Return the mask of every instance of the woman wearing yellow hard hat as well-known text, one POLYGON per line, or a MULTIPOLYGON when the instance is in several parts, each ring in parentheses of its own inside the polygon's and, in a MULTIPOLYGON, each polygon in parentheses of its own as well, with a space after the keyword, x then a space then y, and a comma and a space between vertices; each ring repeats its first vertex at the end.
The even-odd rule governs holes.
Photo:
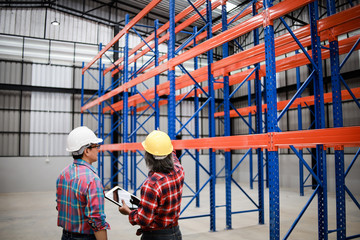
POLYGON ((182 167, 174 152, 170 137, 164 132, 157 130, 153 130, 142 143, 145 151, 144 157, 146 164, 150 170, 147 178, 141 188, 141 200, 138 209, 131 211, 123 201, 123 206, 118 209, 123 215, 129 215, 129 222, 133 225, 141 225, 136 235, 142 235, 141 240, 154 240, 161 239, 176 240, 183 239, 178 225, 178 221, 180 213, 181 201, 184 178, 184 172, 182 167))

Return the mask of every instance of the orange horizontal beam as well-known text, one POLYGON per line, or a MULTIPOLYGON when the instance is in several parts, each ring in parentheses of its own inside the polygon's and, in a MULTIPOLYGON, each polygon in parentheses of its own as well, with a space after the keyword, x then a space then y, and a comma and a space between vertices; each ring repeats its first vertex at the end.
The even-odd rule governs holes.
MULTIPOLYGON (((220 60, 213 64, 212 67, 214 77, 218 77, 226 73, 248 66, 252 65, 255 63, 264 61, 265 57, 264 50, 264 44, 260 44, 254 47, 233 55, 225 59, 220 60)), ((292 51, 299 49, 299 47, 290 34, 288 33, 275 38, 276 57, 292 51)), ((348 22, 347 19, 344 19, 337 17, 338 22, 342 24, 331 29, 333 34, 338 35, 353 31, 359 28, 358 19, 354 19, 348 22)), ((311 45, 310 30, 309 26, 306 26, 293 31, 304 47, 311 45)), ((155 95, 153 88, 142 93, 142 96, 138 95, 129 98, 129 105, 132 106, 145 101, 143 98, 144 97, 148 100, 153 99, 155 95)), ((176 90, 189 86, 193 84, 192 80, 186 75, 176 78, 176 90)), ((200 79, 200 75, 207 75, 207 67, 203 67, 203 68, 196 70, 191 73, 193 78, 194 78, 199 82, 207 80, 206 76, 204 76, 200 79)), ((163 94, 168 94, 169 90, 168 83, 164 83, 158 86, 158 93, 160 96, 161 88, 163 94)), ((323 27, 318 31, 321 31, 320 37, 322 42, 330 37, 323 27)), ((111 106, 117 111, 122 109, 122 101, 111 106)), ((346 10, 348 15, 355 15, 351 12, 357 12, 357 9, 346 10)), ((106 107, 103 112, 109 111, 112 108, 106 107)), ((327 21, 324 19, 319 22, 327 21)), ((323 23, 322 26, 326 26, 323 23)), ((182 96, 179 97, 181 100, 182 96)), ((144 108, 139 108, 140 110, 144 108)))
MULTIPOLYGON (((301 105, 302 107, 315 105, 314 104, 314 96, 305 96, 307 97, 297 98, 289 108, 290 109, 297 108, 298 105, 301 105)), ((250 107, 239 108, 235 111, 236 110, 231 110, 230 113, 230 117, 238 117, 238 116, 237 112, 241 114, 241 115, 254 114, 256 113, 256 106, 248 106, 250 107)), ((347 90, 342 90, 341 93, 342 101, 350 100, 353 98, 347 90)), ((283 100, 285 101, 280 101, 277 103, 277 107, 278 111, 283 110, 287 105, 290 101, 291 100, 283 100)), ((332 101, 332 93, 330 92, 324 94, 324 103, 331 103, 332 101)), ((360 88, 354 88, 352 89, 351 89, 356 98, 360 98, 360 88)), ((224 116, 224 112, 218 112, 214 114, 215 117, 219 117, 224 116)), ((263 104, 262 107, 262 112, 264 112, 267 108, 267 104, 263 104)))
MULTIPOLYGON (((276 63, 276 72, 279 72, 291 69, 297 67, 305 65, 310 63, 306 56, 302 53, 303 54, 298 54, 294 56, 288 57, 284 59, 278 60, 276 63)), ((339 55, 349 52, 352 47, 356 41, 360 36, 360 34, 346 39, 339 41, 339 55)), ((233 75, 229 76, 229 86, 240 83, 250 74, 250 72, 254 69, 248 69, 243 72, 237 73, 233 75)), ((329 49, 322 49, 322 59, 326 59, 330 57, 329 49)), ((259 73, 261 78, 266 76, 265 65, 261 65, 259 73)), ((214 83, 214 90, 218 89, 223 88, 223 84, 219 83, 214 83)), ((188 93, 184 93, 177 96, 176 97, 177 100, 181 99, 188 93)), ((193 91, 192 93, 188 94, 187 97, 191 97, 195 95, 193 91)), ((254 79, 254 75, 251 75, 248 80, 249 81, 254 79)), ((202 88, 207 92, 208 92, 207 86, 202 88)), ((234 114, 235 117, 235 110, 229 114, 234 114)), ((246 108, 240 109, 242 111, 246 110, 246 108)), ((360 49, 359 45, 356 49, 360 49)), ((311 54, 310 50, 308 54, 311 54)), ((247 115, 250 112, 246 112, 247 115)), ((198 95, 203 93, 200 92, 198 95)))
POLYGON ((289 148, 290 145, 297 148, 306 147, 313 147, 319 144, 323 144, 327 147, 333 147, 341 145, 351 147, 360 146, 360 126, 351 127, 333 128, 311 130, 299 131, 294 131, 278 133, 274 133, 273 140, 275 146, 281 148, 289 148))
POLYGON ((110 42, 93 58, 82 70, 82 75, 89 68, 107 51, 126 33, 138 22, 152 10, 155 6, 163 0, 152 0, 149 4, 132 19, 129 24, 126 25, 110 42))
MULTIPOLYGON (((133 55, 134 53, 140 49, 145 46, 145 42, 147 43, 151 41, 155 38, 155 34, 153 33, 145 39, 145 41, 141 41, 138 45, 129 52, 129 56, 133 55)), ((187 15, 194 11, 193 7, 189 6, 181 12, 175 16, 175 23, 179 22, 182 19, 187 15)), ((104 75, 108 73, 110 71, 116 66, 113 65, 117 66, 123 62, 123 57, 119 59, 113 64, 111 66, 104 70, 104 75)), ((164 32, 169 28, 169 22, 168 22, 162 26, 157 30, 157 34, 158 36, 164 32)), ((205 3, 205 0, 199 0, 193 4, 196 7, 198 7, 205 3)), ((113 73, 112 76, 114 75, 113 73)))
MULTIPOLYGON (((180 24, 175 28, 175 34, 179 32, 184 29, 191 24, 200 19, 200 17, 197 13, 180 24)), ((141 52, 129 60, 129 64, 130 64, 136 61, 147 53, 150 52, 150 48, 147 47, 141 52)), ((158 40, 158 45, 168 40, 169 38, 169 33, 167 33, 158 40)), ((221 0, 217 0, 216 2, 212 4, 212 9, 214 9, 221 5, 221 0)), ((117 68, 112 72, 112 76, 113 76, 123 69, 123 65, 117 68)), ((201 16, 206 14, 206 8, 205 8, 200 11, 201 16)), ((149 47, 153 48, 155 47, 155 43, 154 43, 149 47)), ((106 71, 105 70, 104 74, 108 72, 106 71)), ((165 57, 161 58, 164 59, 164 58, 165 57)))
MULTIPOLYGON (((297 54, 297 55, 289 57, 285 59, 278 60, 276 64, 277 68, 276 69, 277 72, 284 71, 296 67, 304 65, 309 63, 309 61, 304 54, 297 54)), ((129 98, 129 106, 135 106, 135 105, 145 101, 143 97, 149 100, 155 97, 154 88, 142 92, 142 96, 138 94, 129 98)), ((358 35, 339 41, 339 53, 343 54, 348 52, 359 37, 358 35)), ((229 76, 229 84, 232 85, 242 82, 253 69, 248 69, 248 70, 229 76)), ((193 84, 192 80, 186 75, 182 75, 176 79, 176 90, 193 84)), ((207 80, 207 70, 205 66, 204 68, 199 69, 192 72, 192 76, 196 79, 197 82, 201 82, 207 80)), ((244 58, 243 65, 237 65, 237 67, 242 67, 249 66, 257 62, 264 60, 265 56, 266 55, 263 54, 255 56, 247 61, 244 58)), ((169 82, 166 82, 158 86, 158 95, 165 95, 169 93, 169 82)), ((117 111, 121 110, 123 106, 123 102, 121 101, 112 105, 112 108, 108 107, 104 108, 104 112, 114 109, 117 111)), ((347 24, 350 28, 342 25, 338 28, 345 29, 352 29, 355 23, 358 29, 359 27, 356 20, 352 20, 351 25, 347 24)), ((322 58, 326 59, 330 57, 328 50, 322 49, 322 58)), ((261 65, 260 73, 260 77, 265 76, 265 65, 261 65)), ((215 83, 214 88, 215 90, 223 87, 223 84, 215 83)), ((214 74, 215 77, 222 75, 222 71, 215 71, 214 74)), ((284 50, 276 50, 277 56, 285 53, 284 50)), ((176 96, 176 100, 182 99, 187 93, 176 96)), ((213 65, 215 69, 217 69, 216 64, 221 63, 222 59, 213 65)), ((148 107, 146 106, 138 108, 138 112, 148 107)), ((191 97, 195 95, 194 93, 190 93, 187 97, 191 97)), ((306 38, 307 44, 310 44, 310 39, 306 38)), ((251 76, 248 80, 253 80, 255 76, 251 76)), ((302 35, 306 34, 307 31, 302 31, 302 35)), ((164 100, 160 105, 167 104, 164 100)), ((207 92, 207 86, 202 88, 207 92)), ((199 89, 198 95, 203 94, 199 89)), ((290 44, 293 47, 298 45, 296 44, 290 44)), ((230 113, 234 116, 236 116, 236 113, 230 113)), ((241 52, 246 55, 247 51, 241 52)), ((325 37, 320 39, 325 41, 325 37)), ((291 50, 294 50, 298 48, 293 48, 291 50)), ((229 68, 233 68, 231 64, 229 68)), ((285 49, 289 50, 287 46, 285 49)), ((360 45, 356 48, 359 49, 360 45)), ((337 28, 333 29, 337 31, 337 28)))
MULTIPOLYGON (((356 126, 354 127, 349 127, 333 128, 309 130, 282 132, 266 133, 262 134, 242 135, 223 137, 204 138, 185 140, 173 140, 172 143, 175 149, 225 149, 240 149, 259 148, 268 149, 273 151, 279 148, 288 148, 291 146, 298 148, 313 147, 320 144, 326 147, 331 147, 342 146, 347 147, 360 146, 360 126, 356 126)), ((144 150, 140 142, 136 143, 108 144, 101 146, 100 151, 131 151, 144 150)))
MULTIPOLYGON (((252 48, 231 56, 225 59, 216 62, 212 66, 214 77, 220 76, 226 72, 230 72, 240 68, 252 65, 258 62, 264 61, 265 57, 264 50, 264 44, 261 44, 252 48)), ((299 49, 298 45, 293 40, 289 33, 276 38, 275 40, 276 56, 278 56, 294 50, 299 49)), ((342 34, 355 30, 359 28, 358 19, 355 18, 350 21, 345 17, 339 18, 336 14, 332 16, 335 16, 339 24, 331 30, 336 36, 342 34)), ((305 27, 295 30, 294 33, 303 45, 305 47, 311 45, 311 40, 309 36, 310 31, 309 26, 305 26, 305 27)), ((193 84, 192 80, 186 75, 176 78, 176 89, 178 89, 189 86, 193 84)), ((203 68, 196 70, 191 73, 194 78, 199 82, 206 80, 207 71, 207 67, 203 67, 203 68)), ((158 85, 158 94, 163 95, 168 94, 169 90, 168 86, 168 82, 158 85)), ((140 95, 136 95, 129 98, 129 105, 134 106, 139 103, 144 101, 140 95)), ((146 91, 141 94, 149 100, 155 97, 154 88, 153 88, 146 91)), ((320 36, 322 41, 323 41, 329 38, 329 34, 327 33, 327 29, 321 28, 321 32, 320 36)), ((359 7, 355 7, 348 10, 344 10, 348 13, 344 15, 355 16, 354 12, 358 12, 360 8, 359 7)), ((291 68, 291 65, 285 65, 282 60, 282 65, 277 66, 277 72, 286 70, 291 68)), ((307 59, 303 54, 301 64, 293 62, 294 67, 309 63, 307 59)), ((111 106, 117 111, 122 109, 122 102, 118 102, 111 106)), ((109 111, 112 108, 106 107, 103 112, 109 111)), ((215 84, 215 89, 219 89, 220 84, 215 84)), ((326 21, 326 19, 323 19, 318 22, 326 21)), ((181 95, 176 99, 182 99, 181 95)), ((234 79, 235 75, 229 77, 234 79)), ((191 93, 188 97, 194 96, 191 93)), ((246 77, 247 75, 241 74, 246 77)), ((326 26, 323 23, 322 26, 326 26)), ((286 58, 290 60, 292 58, 286 58)), ((299 58, 300 56, 295 57, 299 58)))
MULTIPOLYGON (((227 71, 232 71, 237 69, 243 67, 250 65, 251 64, 246 64, 245 60, 250 58, 254 58, 259 55, 261 58, 253 61, 262 61, 265 59, 264 48, 264 43, 255 47, 236 54, 229 57, 225 59, 218 61, 212 65, 213 72, 215 77, 221 76, 223 73, 221 70, 227 67, 227 71), (243 65, 235 65, 240 61, 243 65)), ((147 99, 153 99, 155 95, 154 91, 155 87, 145 91, 140 94, 142 95, 138 94, 129 98, 129 105, 132 106, 145 101, 143 97, 147 99)), ((283 46, 285 43, 294 42, 291 44, 295 47, 293 50, 299 49, 298 45, 293 41, 290 34, 286 34, 275 39, 276 44, 276 48, 283 46)), ((186 74, 176 78, 176 90, 195 84, 186 74)), ((192 77, 196 79, 199 83, 207 79, 207 67, 203 67, 192 72, 191 73, 192 77)), ((309 27, 305 27, 294 31, 299 39, 306 37, 311 33, 309 27)), ((170 83, 166 82, 158 85, 158 95, 164 95, 169 93, 169 84, 170 83)), ((115 109, 116 112, 122 109, 122 100, 121 102, 115 103, 110 107, 105 107, 104 112, 110 111, 111 109, 115 109)), ((277 50, 276 55, 284 54, 284 52, 277 50)), ((307 45, 311 44, 310 39, 308 37, 307 45)))
MULTIPOLYGON (((238 21, 239 20, 247 15, 252 13, 252 6, 249 6, 243 13, 238 16, 236 16, 236 15, 228 19, 228 23, 229 23, 234 20, 234 22, 238 21)), ((196 38, 196 42, 206 38, 207 36, 207 31, 204 32, 199 34, 196 38)), ((222 23, 219 23, 212 28, 212 32, 215 33, 220 30, 221 30, 222 26, 222 23)), ((145 71, 149 69, 155 65, 154 61, 141 71, 145 71)), ((159 63, 167 59, 167 54, 163 55, 159 58, 159 63)), ((256 2, 256 9, 257 11, 260 7, 261 9, 262 4, 258 2, 257 4, 256 2)), ((193 44, 194 43, 190 42, 183 48, 185 49, 193 44)), ((180 46, 176 48, 176 50, 180 48, 182 46, 180 46)), ((123 67, 122 65, 119 69, 121 70, 123 67)), ((113 72, 112 77, 114 74, 113 72)))
MULTIPOLYGON (((216 36, 208 40, 181 54, 174 58, 169 61, 170 65, 168 66, 171 68, 176 66, 195 57, 221 45, 249 32, 261 26, 262 26, 264 17, 262 14, 259 14, 239 24, 228 30, 223 32, 216 36)), ((295 1, 291 0, 285 0, 267 9, 269 10, 270 15, 268 19, 271 21, 280 17, 290 12, 306 5, 314 1, 312 0, 295 1)))
MULTIPOLYGON (((279 60, 276 63, 276 72, 279 72, 291 69, 297 67, 305 65, 311 63, 303 53, 301 54, 296 54, 296 55, 279 60)), ((360 34, 355 36, 339 41, 339 55, 349 52, 352 47, 356 41, 360 36, 360 34)), ((229 85, 233 85, 242 82, 248 75, 253 69, 249 69, 239 73, 229 76, 229 85)), ((330 57, 329 49, 322 49, 322 59, 326 59, 330 57)), ((265 65, 261 65, 259 72, 261 77, 265 76, 266 72, 265 65)), ((214 86, 214 90, 219 89, 223 87, 223 84, 215 83, 214 86)), ((254 74, 248 78, 249 81, 254 79, 254 74)), ((207 86, 202 88, 207 92, 207 86)), ((188 97, 194 96, 193 94, 189 94, 188 97)), ((311 52, 309 49, 308 53, 311 54, 311 52)), ((360 45, 356 49, 360 49, 360 45)))
POLYGON ((81 112, 85 111, 85 110, 97 105, 106 100, 124 91, 126 91, 130 88, 144 81, 149 78, 153 77, 167 70, 168 68, 166 64, 162 64, 151 71, 147 72, 131 81, 124 84, 105 94, 95 100, 92 101, 86 104, 81 108, 81 112))
MULTIPOLYGON (((208 51, 219 46, 244 34, 253 30, 262 25, 263 21, 263 16, 259 14, 228 30, 206 41, 183 53, 168 61, 168 62, 161 65, 132 80, 121 86, 113 90, 116 94, 108 94, 101 97, 96 102, 94 101, 81 108, 83 111, 99 103, 104 101, 117 94, 146 80, 159 74, 164 72, 169 69, 172 69, 176 66, 192 58, 208 51)), ((285 0, 277 4, 269 9, 270 15, 269 19, 272 20, 288 13, 296 9, 306 5, 314 1, 315 0, 292 1, 294 0, 285 0)))
POLYGON ((326 20, 327 21, 319 20, 317 24, 318 24, 319 31, 320 33, 321 29, 329 29, 337 26, 343 22, 344 20, 346 21, 350 21, 358 18, 360 14, 360 5, 358 5, 346 10, 345 10, 333 15, 326 18, 326 20))

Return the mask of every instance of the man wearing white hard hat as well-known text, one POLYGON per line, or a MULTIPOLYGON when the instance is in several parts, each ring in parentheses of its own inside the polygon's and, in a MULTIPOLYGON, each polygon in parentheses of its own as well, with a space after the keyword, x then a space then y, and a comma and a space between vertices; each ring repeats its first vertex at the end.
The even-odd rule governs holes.
POLYGON ((99 144, 104 140, 97 138, 93 131, 86 127, 82 126, 74 129, 69 134, 67 140, 67 151, 72 153, 74 161, 62 171, 57 180, 56 187, 58 218, 57 225, 63 228, 62 240, 83 239, 107 240, 107 229, 111 229, 105 219, 104 206, 104 199, 103 186, 95 168, 91 164, 97 161, 99 144))
POLYGON ((148 135, 142 145, 146 151, 144 156, 147 167, 151 170, 141 188, 141 200, 138 209, 130 211, 130 210, 123 200, 123 206, 118 209, 124 215, 129 215, 129 222, 133 225, 140 225, 137 235, 142 235, 141 240, 158 240, 162 239, 173 240, 181 240, 182 236, 178 223, 180 212, 183 184, 184 182, 184 173, 183 168, 176 156, 169 136, 164 132, 156 130, 148 135))

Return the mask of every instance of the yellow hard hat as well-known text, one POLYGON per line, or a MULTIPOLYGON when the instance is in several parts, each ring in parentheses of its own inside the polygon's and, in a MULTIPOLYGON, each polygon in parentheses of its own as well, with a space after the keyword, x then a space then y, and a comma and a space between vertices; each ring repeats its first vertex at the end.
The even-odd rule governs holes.
POLYGON ((173 150, 173 148, 170 137, 164 132, 158 130, 154 130, 146 137, 145 141, 142 142, 142 145, 147 152, 155 156, 165 156, 170 154, 173 150))

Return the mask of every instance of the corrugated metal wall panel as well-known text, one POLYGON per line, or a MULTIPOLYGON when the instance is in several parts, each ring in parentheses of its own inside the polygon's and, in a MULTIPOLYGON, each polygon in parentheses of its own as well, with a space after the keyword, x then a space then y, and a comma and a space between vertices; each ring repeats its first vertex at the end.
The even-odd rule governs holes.
POLYGON ((3 20, 0 23, 1 29, 3 33, 10 34, 15 34, 14 28, 15 28, 14 24, 16 17, 16 10, 0 9, 1 13, 0 12, 0 16, 5 16, 3 20))
POLYGON ((22 55, 23 38, 19 37, 13 37, 2 35, 0 35, 0 51, 1 59, 7 59, 16 60, 21 59, 22 55))
POLYGON ((22 75, 23 80, 23 84, 26 85, 31 85, 32 79, 31 81, 32 75, 32 64, 28 64, 24 63, 23 66, 23 77, 22 75))
POLYGON ((63 143, 64 139, 62 134, 53 134, 56 133, 67 133, 71 131, 71 95, 69 94, 34 93, 32 93, 31 104, 32 110, 30 116, 30 155, 65 155, 64 149, 57 147, 66 145, 59 145, 59 141, 63 143), (38 143, 46 143, 45 146, 38 146, 38 143), (70 113, 58 112, 52 112, 55 111, 66 111, 70 113))
POLYGON ((9 109, 16 110, 20 108, 20 93, 17 91, 2 90, 1 92, 0 90, 0 108, 5 109, 9 109))
MULTIPOLYGON (((19 111, 9 110, 5 111, 1 111, 3 112, 0 122, 1 123, 0 130, 1 131, 17 132, 19 131, 19 127, 20 115, 19 111)), ((7 143, 2 143, 5 144, 7 143)))
POLYGON ((0 134, 0 142, 3 143, 8 143, 6 144, 0 144, 0 150, 2 154, 2 156, 14 156, 18 155, 18 149, 19 135, 10 133, 0 134))
POLYGON ((48 63, 49 59, 49 46, 50 42, 47 40, 38 39, 26 38, 24 42, 24 60, 33 62, 38 63, 48 63))
POLYGON ((73 65, 74 57, 74 43, 61 42, 57 41, 51 41, 51 44, 50 61, 52 64, 67 65, 73 65))
POLYGON ((31 110, 31 92, 23 91, 22 94, 22 109, 25 110, 31 110))
MULTIPOLYGON (((71 94, 33 92, 31 95, 31 108, 30 119, 28 119, 30 128, 30 141, 29 154, 33 156, 40 155, 65 155, 63 148, 58 148, 63 142, 63 136, 55 133, 65 133, 70 132, 72 123, 71 120, 71 94), (46 146, 41 146, 37 143, 44 143, 46 146)), ((32 75, 32 85, 37 86, 43 86, 69 88, 72 86, 72 68, 67 67, 33 64, 32 75)))
POLYGON ((82 62, 88 63, 98 52, 98 46, 94 45, 76 44, 75 49, 75 62, 81 66, 82 62))
POLYGON ((97 42, 100 43, 105 43, 105 44, 109 43, 114 36, 114 33, 113 28, 111 28, 107 26, 99 24, 98 25, 98 29, 99 35, 98 33, 98 38, 97 42))
POLYGON ((35 86, 62 87, 60 88, 71 88, 72 86, 72 68, 70 67, 56 66, 47 65, 33 64, 32 77, 32 85, 35 86))
POLYGON ((30 137, 30 135, 28 134, 21 134, 20 137, 20 146, 21 144, 20 155, 23 156, 29 156, 30 137))
POLYGON ((45 14, 45 9, 0 9, 1 22, 0 23, 0 31, 7 34, 12 34, 25 36, 40 37, 40 38, 44 36, 44 32, 45 14))
POLYGON ((107 43, 112 39, 113 33, 112 27, 108 26, 68 14, 50 9, 34 8, 36 9, 0 9, 0 32, 7 34, 36 37, 37 38, 44 38, 61 40, 97 44, 100 42, 105 42, 107 43), (55 19, 60 22, 60 26, 55 26, 50 23, 55 20, 55 19))
POLYGON ((22 117, 21 124, 21 132, 28 132, 26 133, 30 132, 30 112, 28 111, 22 111, 21 114, 21 119, 22 117))
POLYGON ((20 72, 21 74, 20 68, 21 70, 21 65, 20 63, 10 62, 5 62, 1 61, 0 64, 0 83, 9 84, 19 84, 21 83, 21 79, 20 72))

